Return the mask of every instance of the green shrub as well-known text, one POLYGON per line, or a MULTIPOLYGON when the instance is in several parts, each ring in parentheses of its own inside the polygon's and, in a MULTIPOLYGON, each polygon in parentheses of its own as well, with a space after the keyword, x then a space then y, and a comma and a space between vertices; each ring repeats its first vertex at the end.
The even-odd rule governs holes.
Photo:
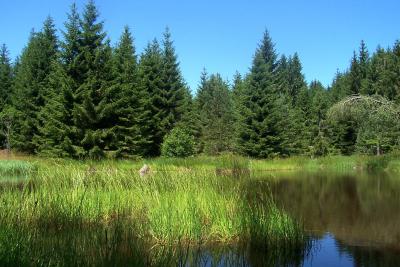
POLYGON ((162 146, 161 150, 162 156, 169 157, 185 157, 190 156, 194 154, 194 149, 195 145, 193 136, 189 134, 186 129, 179 127, 175 127, 169 134, 165 136, 162 146))
POLYGON ((383 171, 388 165, 391 160, 390 156, 388 155, 383 155, 379 156, 376 156, 368 157, 365 162, 365 166, 367 170, 372 171, 383 171))

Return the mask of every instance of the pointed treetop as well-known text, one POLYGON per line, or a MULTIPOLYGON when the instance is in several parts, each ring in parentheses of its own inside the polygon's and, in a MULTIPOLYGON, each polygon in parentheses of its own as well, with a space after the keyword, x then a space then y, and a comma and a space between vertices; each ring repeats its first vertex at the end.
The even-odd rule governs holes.
POLYGON ((88 4, 85 7, 83 14, 83 18, 81 22, 81 26, 83 30, 84 33, 89 33, 101 35, 100 36, 102 40, 105 36, 104 32, 102 34, 103 28, 103 23, 102 21, 98 22, 97 21, 100 15, 98 10, 93 0, 89 0, 88 4))
POLYGON ((134 40, 128 26, 125 26, 122 34, 116 48, 115 49, 115 56, 117 72, 125 71, 130 72, 134 71, 136 67, 137 63, 137 58, 135 49, 133 41, 134 40))
POLYGON ((263 38, 257 49, 253 58, 253 62, 252 64, 251 71, 254 75, 254 73, 268 73, 274 75, 276 71, 278 65, 277 60, 277 55, 275 51, 274 44, 267 30, 266 30, 264 34, 263 38))
POLYGON ((178 65, 180 64, 176 62, 177 58, 177 55, 176 55, 174 46, 170 31, 168 27, 167 26, 163 35, 163 41, 164 51, 163 51, 165 58, 166 56, 167 61, 173 62, 178 65))
POLYGON ((150 44, 151 51, 156 52, 160 52, 160 45, 157 39, 155 37, 152 42, 150 44))
POLYGON ((64 23, 65 28, 67 29, 67 32, 63 32, 64 36, 66 35, 70 35, 79 31, 80 17, 77 8, 76 3, 73 3, 70 8, 70 12, 67 15, 68 19, 67 22, 64 23))
POLYGON ((357 65, 358 63, 358 59, 356 51, 353 51, 353 55, 351 61, 351 66, 357 65))
POLYGON ((400 40, 396 40, 395 44, 393 48, 393 51, 396 56, 400 57, 400 40))
POLYGON ((163 34, 164 40, 164 42, 168 42, 168 41, 172 43, 171 36, 171 32, 169 27, 167 25, 163 34))
POLYGON ((53 18, 49 15, 46 19, 43 24, 42 32, 43 32, 45 36, 51 36, 51 37, 56 35, 56 31, 54 22, 53 18))
POLYGON ((199 87, 203 86, 206 81, 208 78, 208 73, 205 67, 203 67, 200 78, 200 82, 199 87))
POLYGON ((71 67, 72 67, 74 60, 79 53, 81 33, 80 24, 81 23, 79 14, 75 3, 71 4, 70 12, 67 14, 68 18, 64 25, 66 30, 62 32, 64 39, 61 43, 62 50, 61 57, 64 62, 71 67))
POLYGON ((242 76, 239 71, 236 70, 236 71, 233 78, 234 82, 234 84, 238 83, 242 81, 242 76))
POLYGON ((266 63, 271 65, 271 66, 273 70, 276 66, 277 55, 275 49, 275 45, 272 40, 268 31, 267 29, 264 33, 264 35, 260 45, 258 49, 258 51, 262 56, 266 63))
POLYGON ((9 52, 7 48, 6 44, 2 44, 0 48, 0 65, 7 64, 9 64, 10 63, 9 52))
POLYGON ((295 70, 296 71, 301 73, 302 71, 302 65, 299 57, 297 52, 295 52, 295 54, 293 56, 290 60, 290 62, 291 68, 295 70))
POLYGON ((366 45, 364 41, 365 40, 362 40, 360 45, 359 54, 359 62, 362 64, 364 64, 368 62, 369 58, 369 53, 366 45))
POLYGON ((43 39, 43 40, 51 51, 51 52, 55 52, 58 48, 58 43, 57 38, 56 29, 53 18, 50 16, 48 16, 45 21, 44 21, 42 30, 39 34, 43 39))
POLYGON ((86 6, 84 11, 83 16, 85 22, 92 22, 93 25, 95 21, 96 21, 99 16, 99 12, 93 0, 89 0, 86 6))
POLYGON ((286 55, 284 54, 282 54, 279 60, 279 64, 282 65, 287 65, 288 61, 288 59, 286 55))
POLYGON ((130 55, 135 53, 135 48, 133 42, 134 42, 134 38, 133 38, 129 27, 127 26, 125 26, 122 34, 119 41, 117 50, 120 52, 125 51, 125 53, 129 53, 130 55))

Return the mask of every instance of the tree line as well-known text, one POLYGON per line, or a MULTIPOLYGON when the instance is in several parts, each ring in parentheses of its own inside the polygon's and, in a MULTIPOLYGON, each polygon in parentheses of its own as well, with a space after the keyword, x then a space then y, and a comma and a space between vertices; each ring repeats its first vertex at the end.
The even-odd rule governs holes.
MULTIPOLYGON (((153 157, 170 150, 162 145, 166 138, 177 133, 175 146, 182 146, 182 140, 188 140, 184 146, 191 153, 215 154, 231 152, 258 158, 299 155, 319 156, 329 154, 374 153, 378 140, 380 154, 399 148, 399 124, 396 110, 392 116, 375 115, 373 123, 360 123, 366 119, 355 116, 327 116, 338 108, 336 104, 350 95, 381 96, 397 109, 400 99, 400 43, 396 42, 393 48, 384 49, 380 47, 370 56, 365 43, 361 42, 360 51, 354 54, 349 69, 342 73, 338 72, 331 86, 326 89, 318 80, 307 84, 303 75, 301 62, 297 53, 291 56, 279 55, 267 30, 255 52, 249 73, 242 75, 237 73, 229 83, 218 74, 209 74, 204 69, 196 94, 192 94, 182 75, 170 31, 166 28, 161 42, 155 39, 149 43, 139 56, 136 51, 132 34, 129 28, 125 27, 117 44, 112 45, 105 32, 96 7, 93 1, 89 1, 81 14, 72 4, 61 39, 57 35, 57 31, 51 16, 46 19, 41 30, 31 32, 28 43, 18 58, 12 64, 5 44, 0 48, 0 148, 53 157, 90 158, 122 158, 136 156, 153 157), (378 129, 377 125, 384 125, 385 133, 375 134, 378 129)), ((175 142, 172 138, 167 143, 173 147, 175 142)))

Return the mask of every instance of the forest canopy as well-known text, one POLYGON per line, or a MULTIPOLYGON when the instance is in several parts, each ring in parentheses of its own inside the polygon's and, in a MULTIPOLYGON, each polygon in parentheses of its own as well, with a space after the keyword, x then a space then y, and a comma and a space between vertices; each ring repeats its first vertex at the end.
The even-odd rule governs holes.
POLYGON ((265 31, 253 57, 249 73, 235 75, 231 81, 226 81, 217 73, 208 74, 204 69, 195 95, 188 87, 181 72, 171 32, 167 27, 162 39, 149 42, 143 53, 137 54, 132 33, 128 26, 124 28, 116 45, 111 45, 98 11, 93 1, 89 1, 81 13, 72 5, 60 38, 51 16, 45 20, 40 31, 32 31, 27 44, 18 58, 12 62, 6 45, 0 46, 0 148, 51 157, 86 158, 98 159, 105 158, 152 157, 161 155, 162 150, 169 155, 188 155, 203 153, 213 155, 228 152, 259 158, 282 157, 297 155, 321 156, 328 154, 340 154, 349 155, 354 153, 383 154, 399 148, 400 60, 400 41, 386 49, 378 47, 374 53, 369 52, 365 43, 361 41, 359 51, 355 52, 346 71, 337 73, 331 86, 325 88, 318 80, 306 83, 299 55, 279 55, 269 33, 265 31), (191 151, 180 151, 186 146, 191 151))

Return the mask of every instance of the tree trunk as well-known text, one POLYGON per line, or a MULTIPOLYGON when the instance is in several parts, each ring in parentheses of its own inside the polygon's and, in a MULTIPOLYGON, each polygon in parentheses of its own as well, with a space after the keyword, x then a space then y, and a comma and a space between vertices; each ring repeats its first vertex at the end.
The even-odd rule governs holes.
POLYGON ((380 144, 378 140, 377 146, 376 155, 379 156, 381 155, 380 146, 380 144))

